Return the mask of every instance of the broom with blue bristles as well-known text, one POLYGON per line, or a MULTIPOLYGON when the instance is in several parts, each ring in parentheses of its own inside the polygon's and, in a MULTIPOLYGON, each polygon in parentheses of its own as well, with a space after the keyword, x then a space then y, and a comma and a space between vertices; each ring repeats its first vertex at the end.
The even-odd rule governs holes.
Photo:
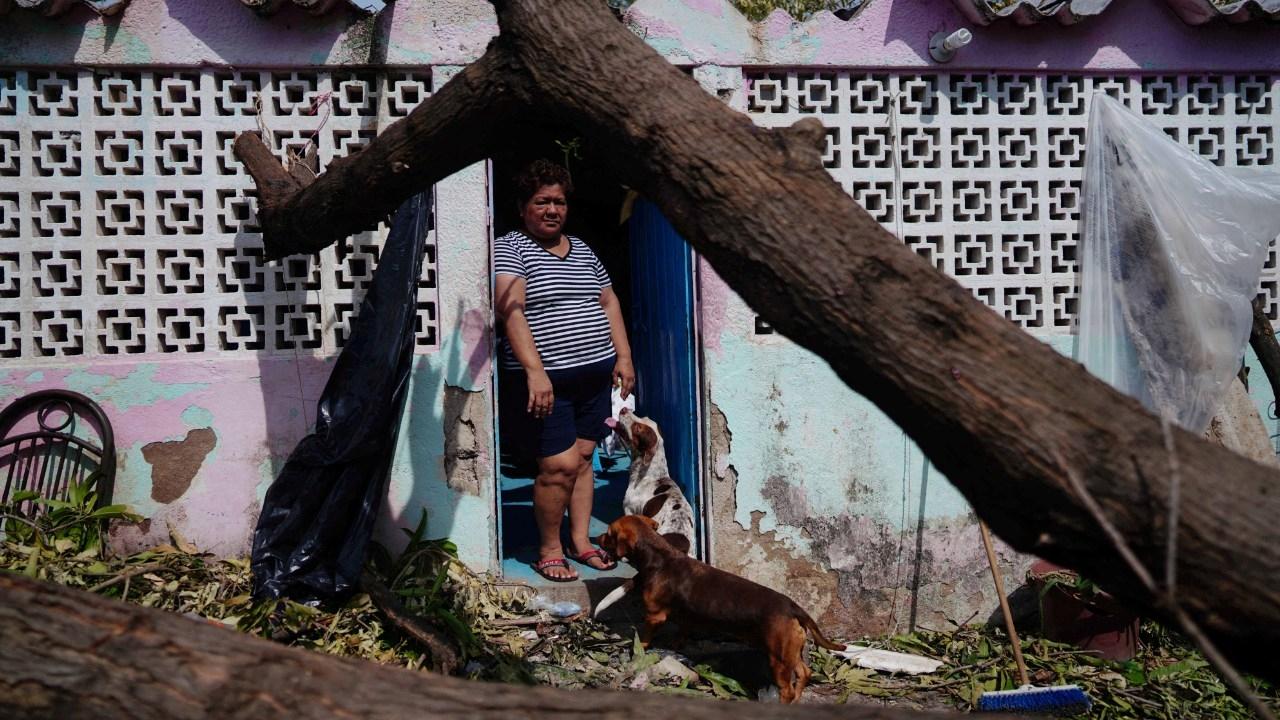
POLYGON ((984 546, 995 584, 999 601, 1019 675, 1020 687, 1014 690, 985 692, 979 697, 979 710, 987 712, 1021 712, 1067 714, 1075 714, 1087 711, 1091 708, 1091 700, 1081 688, 1075 685, 1067 685, 1047 687, 1035 687, 1031 685, 1003 585, 986 522, 979 520, 979 526, 984 546))

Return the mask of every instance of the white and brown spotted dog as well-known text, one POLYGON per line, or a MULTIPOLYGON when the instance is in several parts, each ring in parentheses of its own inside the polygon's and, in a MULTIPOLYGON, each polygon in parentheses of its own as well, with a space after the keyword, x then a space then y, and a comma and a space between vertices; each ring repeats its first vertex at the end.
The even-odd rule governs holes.
MULTIPOLYGON (((656 532, 680 552, 691 555, 694 533, 694 521, 690 504, 670 475, 662 435, 655 421, 622 408, 619 413, 618 419, 610 424, 630 450, 631 460, 628 485, 624 496, 623 507, 624 515, 642 515, 653 519, 657 523, 656 532)), ((592 613, 596 616, 623 597, 635 584, 629 580, 604 597, 592 613)))

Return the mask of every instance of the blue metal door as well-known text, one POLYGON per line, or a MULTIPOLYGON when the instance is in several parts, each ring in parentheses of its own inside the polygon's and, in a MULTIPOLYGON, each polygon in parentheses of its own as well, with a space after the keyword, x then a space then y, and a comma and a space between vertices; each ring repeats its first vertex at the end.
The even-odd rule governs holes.
POLYGON ((631 342, 637 375, 637 412, 656 421, 662 431, 671 475, 693 507, 697 525, 701 527, 699 487, 699 393, 696 361, 693 258, 691 249, 652 203, 637 199, 629 223, 632 278, 631 342))

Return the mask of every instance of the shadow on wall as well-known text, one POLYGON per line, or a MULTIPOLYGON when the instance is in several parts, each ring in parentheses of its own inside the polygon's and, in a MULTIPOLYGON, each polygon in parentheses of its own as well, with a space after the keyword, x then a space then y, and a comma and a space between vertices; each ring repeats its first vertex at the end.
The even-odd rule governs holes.
MULTIPOLYGON (((446 328, 438 351, 415 354, 411 361, 404 411, 400 419, 387 491, 375 525, 375 539, 394 551, 403 546, 405 536, 399 529, 416 527, 424 508, 429 512, 428 534, 432 537, 482 531, 491 513, 459 519, 459 506, 465 495, 483 497, 484 482, 491 482, 489 397, 486 393, 489 351, 487 334, 470 332, 472 323, 460 298, 454 315, 456 327, 446 328)), ((263 472, 255 512, 260 511, 262 498, 283 468, 300 440, 315 429, 317 406, 337 357, 318 357, 313 354, 320 345, 322 333, 334 331, 310 322, 298 322, 297 329, 308 334, 299 336, 293 328, 294 313, 320 315, 319 274, 312 258, 294 256, 264 270, 270 279, 265 288, 283 293, 277 309, 285 315, 268 320, 265 331, 282 334, 265 339, 267 347, 281 349, 297 342, 298 351, 258 352, 258 364, 263 393, 266 433, 263 472)), ((435 284, 430 257, 424 263, 420 286, 435 284)), ((359 308, 367 283, 353 291, 352 304, 359 308)), ((260 277, 250 277, 249 290, 263 290, 260 277)), ((264 340, 260 334, 250 338, 260 346, 264 340)))
POLYGON ((108 53, 117 48, 128 57, 147 53, 146 41, 128 34, 120 36, 123 12, 108 16, 101 16, 86 4, 78 3, 65 12, 51 18, 36 10, 10 10, 2 19, 6 31, 14 33, 11 37, 21 38, 27 42, 39 44, 41 55, 48 58, 48 62, 72 64, 85 41, 101 39, 103 52, 108 53), (97 23, 98 19, 103 23, 100 27, 97 23))
POLYGON ((292 256, 272 265, 262 262, 262 241, 257 233, 237 232, 233 245, 236 257, 228 263, 230 274, 238 284, 243 304, 236 315, 227 318, 228 350, 255 350, 262 393, 265 432, 257 491, 258 511, 268 486, 277 476, 298 443, 315 428, 316 404, 332 369, 332 358, 318 357, 313 353, 321 346, 320 335, 325 329, 314 327, 314 334, 297 333, 290 323, 296 318, 305 318, 309 309, 318 306, 319 272, 315 259, 304 256, 292 256), (258 300, 274 294, 278 301, 274 303, 258 300), (281 313, 282 324, 276 324, 275 313, 281 313))
POLYGON ((220 57, 232 63, 249 61, 265 45, 269 46, 285 40, 299 49, 299 66, 316 63, 313 51, 317 48, 329 49, 340 43, 354 56, 344 61, 379 65, 386 60, 386 43, 396 7, 395 3, 388 3, 382 12, 375 16, 344 9, 316 17, 300 6, 288 3, 271 17, 261 17, 238 3, 211 2, 207 0, 168 0, 165 7, 170 18, 178 22, 220 57))
POLYGON ((291 53, 299 66, 324 62, 326 58, 343 63, 379 64, 385 61, 386 42, 395 6, 392 2, 376 17, 345 7, 321 16, 314 16, 304 8, 288 2, 272 17, 260 17, 236 0, 134 0, 124 11, 108 16, 100 16, 87 5, 79 3, 53 19, 34 11, 12 11, 4 18, 5 30, 14 33, 2 44, 22 57, 38 57, 50 65, 72 64, 83 50, 111 59, 107 62, 146 63, 155 55, 203 57, 202 46, 229 65, 253 66, 267 52, 279 58, 291 53), (282 38, 287 39, 287 48, 280 48, 282 38))
POLYGON ((492 414, 490 404, 488 365, 490 351, 488 333, 481 333, 471 343, 466 326, 469 317, 463 301, 459 299, 453 315, 455 326, 441 329, 442 341, 439 352, 415 356, 411 384, 398 441, 387 500, 374 537, 394 552, 402 548, 406 537, 399 529, 415 527, 424 509, 428 512, 427 537, 452 537, 463 548, 476 545, 466 540, 482 532, 485 536, 483 546, 488 549, 494 526, 493 505, 492 414), (467 497, 475 498, 474 508, 461 508, 467 497))

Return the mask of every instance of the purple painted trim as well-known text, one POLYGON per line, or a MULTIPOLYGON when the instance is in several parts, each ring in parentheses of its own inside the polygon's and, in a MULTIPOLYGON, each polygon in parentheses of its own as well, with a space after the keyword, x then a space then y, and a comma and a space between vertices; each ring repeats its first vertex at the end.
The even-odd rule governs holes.
POLYGON ((16 12, 6 15, 0 37, 0 66, 131 65, 269 67, 301 68, 318 66, 383 64, 397 66, 466 65, 480 56, 498 29, 492 5, 484 0, 434 0, 396 3, 373 17, 342 11, 316 16, 293 2, 284 2, 278 13, 269 18, 259 16, 236 0, 132 0, 125 11, 107 20, 78 5, 63 18, 50 19, 37 12, 16 12))
MULTIPOLYGON (((638 0, 627 15, 636 32, 676 64, 831 66, 902 70, 1054 72, 1280 72, 1276 29, 1263 22, 1241 26, 1221 21, 1190 28, 1171 7, 1190 7, 1205 0, 1113 0, 1103 15, 1068 27, 1046 22, 1026 29, 1005 21, 974 29, 974 41, 945 66, 929 60, 928 43, 933 32, 974 25, 954 4, 937 0, 875 0, 848 22, 825 11, 800 24, 779 10, 760 23, 747 22, 726 0, 638 0)), ((26 12, 10 14, 0 38, 0 63, 15 66, 64 66, 69 64, 279 67, 382 63, 393 66, 464 65, 479 57, 497 30, 493 7, 483 0, 435 0, 392 5, 376 17, 354 22, 343 12, 314 18, 291 2, 273 19, 256 18, 233 0, 133 0, 126 11, 108 23, 85 9, 61 21, 26 12)), ((1278 0, 1241 0, 1253 9, 1278 0)))
POLYGON ((1237 0, 1219 5, 1209 0, 1165 0, 1187 24, 1198 25, 1224 18, 1231 23, 1238 23, 1256 19, 1280 20, 1280 0, 1237 0))
POLYGON ((1242 26, 1220 23, 1191 28, 1162 0, 1126 0, 1112 3, 1103 15, 1068 27, 1046 22, 1029 28, 1003 22, 977 28, 953 3, 917 0, 876 0, 848 23, 825 11, 800 24, 779 10, 757 24, 740 17, 719 18, 679 0, 639 0, 629 11, 628 20, 645 39, 674 63, 761 66, 829 66, 904 70, 1054 72, 1192 72, 1203 73, 1280 71, 1280 52, 1276 52, 1276 29, 1260 22, 1242 26), (947 65, 931 61, 928 50, 932 33, 971 26, 975 39, 947 65))

